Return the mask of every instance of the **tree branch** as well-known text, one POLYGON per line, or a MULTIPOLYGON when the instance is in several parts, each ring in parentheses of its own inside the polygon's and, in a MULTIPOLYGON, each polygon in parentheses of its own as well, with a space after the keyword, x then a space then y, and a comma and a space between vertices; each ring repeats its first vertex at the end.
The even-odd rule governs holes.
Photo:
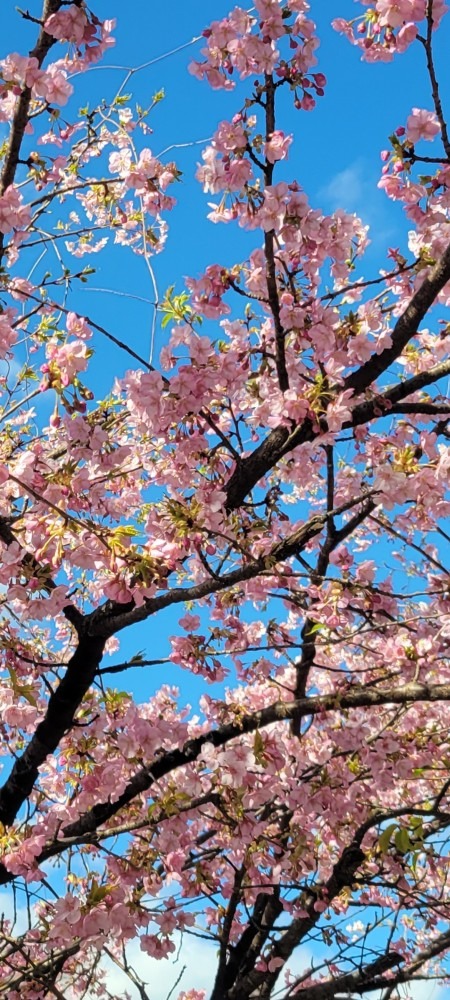
POLYGON ((360 993, 377 989, 382 989, 386 984, 390 984, 392 980, 387 981, 380 978, 386 971, 390 971, 404 961, 402 956, 394 953, 381 956, 368 965, 357 970, 332 979, 327 982, 319 982, 313 985, 301 988, 293 993, 289 994, 289 1000, 331 1000, 339 994, 345 994, 360 993))
POLYGON ((106 639, 127 626, 147 619, 162 608, 189 600, 197 600, 212 593, 227 589, 235 584, 255 577, 289 558, 321 532, 328 519, 366 501, 366 497, 358 497, 325 514, 316 515, 285 539, 275 544, 269 552, 260 558, 229 573, 218 579, 209 579, 190 588, 177 588, 147 601, 137 608, 133 602, 127 606, 110 600, 89 615, 85 616, 79 626, 79 644, 68 664, 66 673, 49 701, 46 714, 21 757, 16 760, 9 776, 0 790, 0 822, 7 826, 13 822, 21 806, 30 794, 38 777, 38 769, 57 748, 61 739, 73 724, 75 714, 85 695, 97 675, 106 639))
MULTIPOLYGON (((89 835, 95 831, 139 795, 148 791, 156 782, 179 768, 195 762, 206 743, 220 749, 231 741, 277 722, 290 721, 296 712, 301 711, 304 717, 313 717, 324 712, 395 705, 409 705, 420 701, 433 703, 450 701, 450 684, 429 685, 424 683, 412 682, 408 684, 381 689, 363 687, 320 696, 313 696, 289 703, 281 701, 243 717, 237 722, 228 723, 190 740, 181 747, 163 754, 149 765, 140 769, 129 782, 118 800, 98 804, 63 830, 64 837, 68 838, 89 835)), ((61 841, 51 853, 58 853, 65 845, 61 841)), ((3 877, 0 873, 0 885, 3 877)))
POLYGON ((391 346, 385 349, 378 355, 374 354, 369 360, 344 380, 344 389, 354 389, 356 394, 360 394, 374 382, 399 356, 407 344, 417 332, 420 324, 435 301, 438 294, 450 279, 450 245, 449 243, 441 258, 432 268, 412 297, 408 305, 397 321, 393 329, 391 346))
POLYGON ((439 86, 435 70, 432 44, 434 23, 433 12, 433 0, 428 0, 426 18, 427 16, 427 33, 425 38, 419 35, 418 40, 423 44, 426 55, 427 66, 435 111, 441 127, 441 136, 447 159, 450 159, 450 143, 446 121, 444 117, 440 95, 439 86))
MULTIPOLYGON (((20 158, 21 148, 25 131, 29 118, 29 111, 32 95, 31 87, 24 87, 20 95, 15 111, 11 128, 8 145, 0 178, 0 196, 14 182, 16 171, 20 158)), ((50 35, 41 26, 36 44, 33 49, 29 52, 29 56, 37 59, 38 64, 40 68, 49 51, 56 41, 54 37, 50 35)), ((63 0, 44 0, 42 15, 42 25, 50 15, 57 12, 63 5, 63 0)), ((4 252, 4 234, 0 233, 0 263, 4 252)))

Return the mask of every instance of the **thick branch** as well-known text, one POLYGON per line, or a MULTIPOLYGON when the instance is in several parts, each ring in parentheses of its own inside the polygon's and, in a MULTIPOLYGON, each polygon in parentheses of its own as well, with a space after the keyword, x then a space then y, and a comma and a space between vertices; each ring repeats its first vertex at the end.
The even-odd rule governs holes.
POLYGON ((162 755, 150 765, 139 770, 129 782, 121 796, 113 802, 99 803, 73 823, 64 828, 63 833, 66 838, 82 836, 94 832, 137 796, 148 791, 158 781, 179 768, 195 762, 206 743, 218 748, 227 745, 230 741, 277 722, 290 721, 298 710, 306 717, 313 717, 323 712, 362 708, 371 708, 398 704, 407 705, 420 701, 427 702, 450 702, 450 684, 432 685, 413 682, 408 684, 385 689, 351 688, 345 692, 305 698, 296 702, 278 702, 259 711, 243 717, 237 722, 229 723, 189 741, 182 747, 162 755))
MULTIPOLYGON (((276 276, 275 257, 275 235, 274 230, 269 230, 264 237, 264 248, 266 263, 266 276, 268 292, 268 299, 273 318, 275 335, 275 350, 276 366, 279 386, 282 393, 289 388, 289 381, 285 356, 285 334, 280 318, 280 306, 276 276)), ((265 96, 266 141, 269 141, 275 130, 275 84, 272 74, 265 74, 265 96)), ((264 168, 265 186, 272 184, 273 172, 273 164, 266 159, 264 168)))
MULTIPOLYGON (((22 143, 29 117, 29 111, 32 95, 31 88, 25 86, 19 98, 14 115, 8 145, 0 178, 0 196, 14 181, 20 157, 22 143)), ((30 56, 36 58, 40 67, 49 51, 56 41, 54 37, 50 35, 41 27, 36 44, 29 54, 30 56)), ((50 15, 57 12, 63 5, 63 0, 44 0, 42 15, 42 23, 44 23, 50 15)), ((4 235, 0 233, 0 261, 3 254, 4 235)))
MULTIPOLYGON (((62 830, 63 837, 44 849, 41 855, 36 859, 38 864, 49 858, 60 854, 73 843, 74 838, 87 838, 138 796, 148 792, 155 783, 180 768, 195 762, 206 743, 219 748, 240 737, 277 722, 291 721, 298 711, 305 717, 313 717, 329 711, 342 711, 361 708, 373 708, 392 705, 411 705, 417 702, 428 702, 433 703, 450 701, 450 684, 434 685, 412 682, 408 684, 384 689, 351 688, 345 692, 311 697, 289 703, 277 702, 266 708, 243 717, 237 722, 225 724, 189 741, 182 747, 163 754, 148 766, 141 768, 129 782, 121 796, 116 800, 97 804, 62 830)), ((13 881, 15 876, 0 864, 0 885, 13 881)), ((363 826, 367 829, 380 818, 376 816, 363 826)))
MULTIPOLYGON (((318 425, 308 418, 291 431, 284 425, 275 428, 253 452, 237 464, 226 488, 227 502, 227 509, 231 511, 242 504, 246 496, 263 477, 276 465, 279 460, 302 444, 312 441, 326 431, 326 412, 318 425)), ((429 385, 433 384, 450 373, 450 361, 446 360, 408 379, 398 382, 390 388, 355 406, 350 419, 343 424, 343 429, 359 426, 377 418, 385 416, 390 412, 413 412, 409 404, 407 409, 394 405, 429 385)), ((428 405, 418 401, 416 413, 433 412, 423 408, 428 405)))
MULTIPOLYGON (((355 971, 332 979, 327 982, 320 982, 311 986, 301 988, 290 995, 290 1000, 331 1000, 338 995, 345 994, 360 993, 381 988, 392 983, 392 979, 386 980, 380 979, 383 974, 401 964, 405 960, 398 954, 382 955, 371 963, 355 971)), ((396 977, 393 982, 398 982, 396 977)))
POLYGON ((75 714, 83 698, 94 680, 103 651, 104 639, 83 637, 68 664, 67 672, 49 700, 45 717, 39 724, 28 746, 21 757, 16 760, 10 775, 0 790, 0 822, 7 826, 13 822, 21 806, 31 793, 38 778, 38 770, 48 756, 54 753, 64 735, 72 726, 75 714))
POLYGON ((344 388, 354 390, 356 394, 360 394, 367 388, 396 360, 410 340, 415 336, 422 321, 434 303, 439 293, 450 279, 450 243, 440 259, 431 270, 413 296, 407 307, 398 319, 393 329, 391 346, 387 348, 378 355, 374 354, 367 362, 345 379, 344 388))
MULTIPOLYGON (((315 570, 311 575, 311 582, 315 584, 319 583, 325 578, 329 565, 330 555, 344 540, 350 536, 353 532, 375 508, 375 503, 369 499, 353 517, 337 532, 333 519, 328 520, 327 536, 320 550, 315 570)), ((301 656, 296 665, 296 683, 294 694, 296 700, 302 699, 306 693, 309 674, 314 662, 316 651, 316 635, 314 628, 316 623, 311 608, 307 615, 301 632, 302 648, 301 656)), ((329 506, 333 507, 334 487, 334 467, 332 449, 327 448, 327 493, 329 506)), ((291 730, 294 736, 300 736, 301 730, 302 717, 300 713, 292 720, 291 730)))
POLYGON ((109 600, 86 618, 86 630, 89 635, 101 637, 105 639, 132 624, 145 620, 163 608, 188 601, 199 600, 210 595, 230 588, 240 583, 254 578, 262 573, 272 570, 274 566, 294 556, 322 531, 328 520, 362 503, 366 505, 374 491, 370 491, 341 505, 332 511, 315 515, 286 538, 276 544, 265 554, 217 578, 208 578, 201 582, 190 587, 175 588, 145 601, 142 606, 135 606, 134 602, 123 604, 109 600))
POLYGON ((351 508, 367 498, 362 497, 342 505, 334 511, 315 516, 285 539, 279 542, 264 556, 225 575, 219 579, 208 579, 192 588, 178 588, 147 601, 139 607, 108 601, 103 606, 84 618, 78 647, 68 664, 65 676, 50 698, 46 714, 22 756, 17 759, 10 775, 0 790, 0 821, 6 826, 13 822, 21 806, 31 792, 38 777, 38 769, 49 755, 55 751, 66 731, 71 728, 77 709, 96 676, 106 640, 111 635, 135 622, 145 620, 163 607, 203 597, 254 577, 291 557, 321 531, 329 518, 351 508))
POLYGON ((396 954, 382 956, 369 965, 352 973, 335 979, 301 988, 295 992, 289 994, 289 1000, 331 1000, 338 995, 347 993, 380 990, 387 985, 398 985, 409 982, 417 978, 417 973, 424 964, 440 955, 450 947, 450 931, 446 931, 437 936, 428 947, 417 953, 413 961, 396 973, 394 977, 387 981, 379 978, 385 972, 404 961, 400 955, 396 954))
POLYGON ((427 65, 435 111, 441 127, 442 142, 446 153, 447 158, 450 158, 450 143, 446 121, 444 116, 440 94, 439 86, 435 70, 432 44, 434 23, 433 10, 433 0, 428 0, 427 7, 427 31, 426 38, 418 36, 425 49, 427 65))
MULTIPOLYGON (((274 958, 280 958, 286 962, 294 950, 321 919, 321 913, 316 905, 318 898, 323 897, 328 903, 337 897, 344 888, 352 885, 357 870, 365 860, 365 855, 356 838, 349 846, 344 849, 329 879, 321 888, 306 890, 301 899, 302 907, 308 915, 294 919, 288 928, 273 945, 268 961, 274 958)), ((257 988, 259 1000, 269 1000, 276 981, 280 973, 280 967, 271 972, 253 968, 245 978, 240 978, 229 992, 226 1000, 250 1000, 257 988)))

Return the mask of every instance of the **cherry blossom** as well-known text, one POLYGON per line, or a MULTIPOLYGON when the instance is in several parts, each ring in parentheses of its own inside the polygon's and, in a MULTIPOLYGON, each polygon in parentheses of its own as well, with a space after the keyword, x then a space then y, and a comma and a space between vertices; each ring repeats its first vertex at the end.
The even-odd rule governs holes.
POLYGON ((424 109, 413 108, 411 113, 406 122, 406 134, 408 139, 414 143, 418 142, 420 139, 433 140, 441 128, 440 124, 435 113, 427 111, 424 109))
POLYGON ((393 222, 385 254, 363 218, 339 208, 327 213, 295 175, 295 144, 302 141, 303 111, 314 111, 327 86, 312 6, 305 0, 258 0, 251 10, 236 7, 204 29, 190 65, 193 86, 227 90, 191 175, 207 217, 231 228, 223 250, 179 276, 163 291, 155 255, 172 251, 168 221, 180 202, 191 209, 184 166, 167 158, 138 67, 131 74, 136 92, 78 110, 78 78, 112 47, 115 25, 83 4, 52 0, 27 27, 36 34, 31 56, 13 52, 0 62, 0 118, 5 132, 0 193, 0 650, 0 882, 5 906, 0 928, 0 992, 12 1000, 41 1000, 46 994, 118 998, 111 962, 143 998, 153 986, 146 983, 149 956, 173 974, 176 1000, 250 1000, 255 997, 307 1000, 409 989, 419 976, 448 983, 450 950, 448 732, 450 614, 448 585, 450 304, 450 149, 433 41, 448 8, 439 0, 361 0, 348 22, 336 4, 335 41, 355 76, 374 72, 366 63, 391 61, 413 47, 425 79, 410 81, 404 121, 394 121, 382 147, 380 189, 403 210, 407 235, 393 222), (99 260, 130 305, 127 330, 103 319, 84 288, 98 286, 91 273, 99 260), (130 267, 149 282, 156 337, 152 359, 126 286, 130 267), (191 934, 214 954, 213 985, 181 969, 191 934), (113 344, 116 373, 103 398, 98 389, 113 344), (364 256, 371 237, 380 260, 376 271, 364 256), (426 86, 429 108, 416 107, 426 86), (422 157, 421 139, 434 143, 422 157))

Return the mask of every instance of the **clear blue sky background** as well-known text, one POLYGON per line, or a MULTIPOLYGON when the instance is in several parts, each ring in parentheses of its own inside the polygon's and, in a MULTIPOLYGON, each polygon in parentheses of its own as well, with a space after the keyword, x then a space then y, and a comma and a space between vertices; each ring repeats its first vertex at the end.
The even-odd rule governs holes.
MULTIPOLYGON (((317 70, 325 72, 329 83, 315 113, 294 112, 288 97, 282 102, 277 124, 287 132, 296 131, 284 176, 297 179, 307 192, 312 206, 327 212, 339 207, 358 214, 370 225, 372 243, 359 272, 366 278, 376 276, 378 267, 386 267, 386 246, 405 246, 406 226, 402 208, 389 202, 377 186, 381 167, 380 150, 387 146, 387 135, 404 122, 412 106, 432 108, 421 47, 416 46, 387 66, 362 64, 359 52, 329 27, 333 16, 354 17, 361 9, 351 0, 312 0, 311 11, 321 38, 317 70)), ((85 104, 95 105, 101 98, 111 99, 125 76, 124 70, 111 67, 132 67, 155 59, 152 65, 132 78, 126 88, 142 106, 149 103, 154 93, 163 87, 166 97, 153 112, 150 123, 155 133, 144 142, 157 154, 173 144, 192 144, 212 134, 219 120, 231 117, 242 105, 248 81, 231 93, 215 92, 186 72, 190 59, 199 57, 200 42, 164 58, 165 53, 187 43, 212 21, 226 14, 233 5, 225 0, 173 0, 170 4, 132 0, 100 0, 92 6, 99 17, 117 17, 116 44, 100 68, 75 79, 76 97, 62 113, 66 117, 85 104)), ((183 173, 182 183, 170 191, 177 196, 178 206, 169 216, 170 234, 164 253, 153 259, 160 294, 172 283, 181 291, 184 275, 199 275, 209 263, 229 264, 244 257, 258 242, 258 233, 246 234, 236 226, 213 225, 206 219, 208 200, 194 176, 203 144, 170 150, 166 159, 175 159, 183 173)), ((82 262, 99 268, 90 281, 91 288, 111 289, 105 293, 85 288, 72 299, 73 306, 134 347, 144 358, 148 356, 152 310, 147 303, 113 294, 113 290, 150 299, 154 298, 144 261, 125 250, 113 247, 96 256, 86 256, 82 262)), ((151 621, 121 637, 121 657, 144 648, 149 656, 168 655, 166 636, 175 630, 178 616, 169 611, 158 619, 157 630, 151 621)), ((37 27, 22 20, 15 10, 15 0, 2 0, 2 55, 15 50, 24 54, 33 43, 37 27)), ((97 339, 96 390, 102 395, 130 364, 130 359, 107 342, 97 339)), ((118 686, 132 686, 139 697, 146 697, 162 678, 159 670, 150 676, 135 671, 117 679, 118 686)), ((173 666, 164 668, 164 680, 181 684, 183 695, 193 700, 204 688, 204 681, 189 677, 173 666)), ((436 50, 442 76, 449 39, 447 18, 436 50)), ((41 0, 30 0, 26 8, 35 16, 40 16, 41 0)), ((166 336, 158 327, 155 360, 166 336)), ((52 258, 42 268, 54 267, 52 258)), ((449 91, 448 79, 443 91, 449 91)))

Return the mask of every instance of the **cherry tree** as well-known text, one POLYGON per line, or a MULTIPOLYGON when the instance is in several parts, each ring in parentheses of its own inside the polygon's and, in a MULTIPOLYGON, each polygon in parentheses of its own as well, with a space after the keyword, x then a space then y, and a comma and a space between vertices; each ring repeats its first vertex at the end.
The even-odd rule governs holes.
POLYGON ((18 12, 36 36, 32 52, 7 54, 0 62, 0 123, 7 134, 1 150, 0 208, 2 401, 0 442, 1 728, 0 995, 13 999, 119 997, 111 967, 127 976, 129 997, 155 998, 154 958, 164 967, 181 951, 170 994, 182 1000, 330 1000, 344 996, 407 997, 421 980, 444 981, 449 972, 450 676, 449 514, 450 404, 444 392, 450 372, 450 144, 433 48, 448 7, 435 0, 357 0, 351 22, 336 16, 343 57, 381 63, 399 59, 413 45, 422 55, 430 102, 419 108, 411 81, 411 112, 382 150, 379 187, 402 205, 410 232, 403 252, 389 247, 371 278, 357 277, 369 236, 364 221, 341 209, 325 216, 288 171, 294 136, 282 123, 295 106, 297 129, 325 94, 312 1, 256 0, 250 11, 238 7, 205 29, 189 68, 202 86, 246 93, 201 152, 197 173, 212 224, 250 231, 251 252, 230 267, 216 261, 159 300, 164 342, 155 366, 80 306, 81 293, 108 241, 121 246, 128 263, 143 257, 152 276, 156 254, 170 251, 167 228, 179 167, 149 148, 149 109, 121 90, 108 103, 78 111, 71 97, 80 74, 89 72, 114 43, 115 22, 98 18, 83 0, 44 0, 41 10, 18 12), (183 947, 192 935, 215 948, 215 978, 209 993, 182 977, 183 947), (118 655, 122 632, 139 645, 167 609, 173 609, 166 659, 118 655), (95 390, 98 369, 112 340, 127 361, 103 400, 95 390), (171 663, 202 680, 202 699, 192 708, 170 682, 171 663), (129 957, 136 944, 143 954, 139 966, 129 957), (140 697, 130 693, 138 673, 140 697))

